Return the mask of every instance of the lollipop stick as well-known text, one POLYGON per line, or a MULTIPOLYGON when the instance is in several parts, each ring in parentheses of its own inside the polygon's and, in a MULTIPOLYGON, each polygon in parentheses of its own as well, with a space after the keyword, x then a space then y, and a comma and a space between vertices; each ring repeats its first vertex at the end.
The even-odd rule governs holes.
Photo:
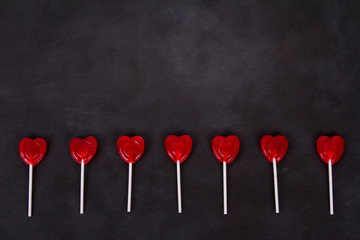
POLYGON ((223 163, 223 190, 224 206, 224 215, 227 215, 227 166, 225 160, 223 163))
POLYGON ((330 215, 334 215, 333 197, 333 187, 332 170, 332 166, 331 159, 328 163, 328 167, 329 183, 329 195, 330 211, 330 215))
POLYGON ((180 161, 177 161, 177 183, 178 199, 178 213, 182 213, 182 209, 181 196, 181 186, 180 169, 180 161))
POLYGON ((128 182, 128 195, 127 208, 127 212, 131 212, 131 200, 132 184, 132 163, 129 163, 129 167, 128 182))
POLYGON ((279 206, 278 189, 277 172, 277 167, 275 158, 273 158, 273 169, 274 183, 274 187, 275 203, 275 209, 276 213, 279 213, 279 206))
POLYGON ((83 214, 84 212, 84 161, 82 161, 81 164, 81 175, 80 192, 80 214, 83 214))
POLYGON ((31 164, 29 164, 29 184, 28 201, 28 217, 31 217, 32 215, 32 193, 33 177, 33 165, 31 164))

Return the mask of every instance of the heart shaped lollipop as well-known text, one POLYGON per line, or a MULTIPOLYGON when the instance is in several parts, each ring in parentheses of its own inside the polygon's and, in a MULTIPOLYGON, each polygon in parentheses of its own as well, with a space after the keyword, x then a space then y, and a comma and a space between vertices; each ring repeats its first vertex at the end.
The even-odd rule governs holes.
POLYGON ((84 171, 84 166, 89 163, 94 156, 97 150, 97 142, 95 138, 91 136, 87 137, 83 139, 79 138, 73 138, 70 142, 70 151, 71 155, 75 161, 81 165, 80 191, 80 214, 84 214, 84 175, 85 175, 84 171))
POLYGON ((32 217, 32 195, 33 175, 33 166, 35 166, 40 163, 40 162, 44 157, 47 148, 47 144, 45 140, 41 138, 37 138, 33 140, 29 138, 25 138, 20 141, 19 146, 19 150, 20 156, 24 162, 28 165, 29 165, 29 176, 28 209, 28 217, 32 217))
POLYGON ((165 140, 165 148, 168 155, 175 163, 178 161, 181 163, 185 161, 189 155, 191 151, 192 147, 192 141, 191 137, 187 135, 183 135, 179 137, 174 135, 169 135, 165 140))
POLYGON ((28 165, 36 166, 43 158, 45 154, 47 148, 47 144, 45 140, 41 138, 37 138, 33 140, 29 138, 25 138, 20 141, 19 148, 19 150, 20 156, 24 162, 28 165))
POLYGON ((344 141, 342 137, 338 136, 329 137, 325 136, 322 136, 317 139, 316 145, 317 151, 322 161, 328 164, 329 189, 329 197, 330 215, 334 215, 333 193, 333 186, 332 169, 332 165, 336 163, 341 157, 343 153, 344 147, 344 141))
POLYGON ((131 200, 132 178, 132 164, 138 161, 142 155, 144 151, 145 144, 143 138, 139 136, 130 137, 126 136, 122 136, 118 139, 117 144, 117 149, 119 154, 122 158, 123 160, 129 164, 128 186, 128 195, 127 208, 127 212, 131 212, 131 200))
POLYGON ((129 137, 127 136, 122 136, 118 139, 117 144, 117 149, 119 154, 125 162, 130 163, 134 163, 138 161, 142 155, 144 151, 145 144, 143 138, 140 136, 129 137))
POLYGON ((222 163, 223 163, 223 195, 224 211, 224 215, 228 214, 227 213, 227 170, 226 165, 232 162, 236 157, 239 151, 240 143, 238 138, 234 135, 231 135, 226 137, 222 136, 217 136, 213 138, 212 143, 212 150, 216 158, 222 163))
POLYGON ((239 151, 240 144, 239 140, 236 136, 232 135, 226 137, 222 136, 217 136, 213 138, 212 145, 212 150, 215 156, 221 163, 225 162, 228 164, 232 162, 236 157, 239 151))
POLYGON ((280 162, 283 158, 284 157, 288 147, 288 142, 286 138, 284 136, 278 135, 275 137, 269 136, 271 135, 265 135, 261 140, 261 149, 266 159, 272 163, 275 158, 276 162, 276 163, 280 162))
POLYGON ((327 165, 330 160, 331 164, 335 164, 341 157, 343 153, 344 147, 344 141, 342 137, 338 136, 329 137, 327 136, 322 136, 318 138, 316 143, 317 151, 320 157, 327 165))
POLYGON ((94 156, 97 150, 97 142, 95 138, 91 136, 87 137, 83 139, 79 138, 73 138, 70 143, 70 151, 73 158, 77 163, 81 164, 83 160, 85 165, 91 161, 91 160, 94 156))
POLYGON ((169 135, 165 140, 165 149, 167 153, 167 154, 171 159, 173 161, 176 163, 177 173, 177 180, 178 202, 178 213, 182 213, 181 194, 181 185, 180 168, 180 164, 186 160, 190 153, 192 148, 192 141, 191 137, 187 135, 183 135, 179 137, 178 137, 174 135, 169 135))
POLYGON ((288 147, 288 142, 286 138, 284 136, 278 135, 275 137, 269 136, 271 135, 265 135, 261 140, 261 149, 263 153, 267 160, 273 163, 274 188, 275 206, 275 212, 279 214, 279 203, 278 190, 277 169, 277 163, 281 161, 285 155, 286 152, 288 147))

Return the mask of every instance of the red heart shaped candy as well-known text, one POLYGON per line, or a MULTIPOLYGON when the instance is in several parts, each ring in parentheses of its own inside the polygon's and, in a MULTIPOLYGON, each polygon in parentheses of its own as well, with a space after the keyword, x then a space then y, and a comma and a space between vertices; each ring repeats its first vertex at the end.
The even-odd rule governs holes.
POLYGON ((94 156, 97 150, 97 142, 95 138, 91 136, 87 137, 83 139, 79 138, 73 138, 70 143, 70 152, 75 161, 80 164, 83 160, 85 165, 90 162, 90 161, 94 156))
POLYGON ((342 137, 338 136, 329 137, 327 136, 322 136, 318 138, 316 143, 317 151, 320 157, 327 165, 330 160, 331 164, 335 164, 341 157, 343 153, 344 147, 344 141, 342 137))
POLYGON ((191 137, 187 135, 183 135, 179 137, 174 135, 169 135, 165 140, 165 149, 168 155, 175 163, 178 161, 181 163, 185 161, 189 155, 191 151, 192 147, 192 141, 191 137))
POLYGON ((129 137, 127 136, 122 136, 118 139, 117 144, 117 149, 119 154, 125 162, 130 163, 134 163, 138 161, 142 155, 144 151, 145 144, 143 138, 140 136, 129 137))
POLYGON ((267 158, 268 162, 269 160, 272 164, 274 157, 277 163, 281 161, 285 155, 287 150, 288 145, 288 141, 287 140, 284 136, 278 135, 275 137, 269 136, 271 135, 265 135, 261 140, 261 149, 264 155, 267 158))
POLYGON ((32 164, 30 165, 36 166, 43 158, 45 154, 47 148, 47 144, 45 140, 41 138, 37 138, 33 140, 29 138, 25 138, 20 141, 19 146, 19 150, 20 156, 24 162, 28 165, 32 164))
POLYGON ((237 156, 239 151, 240 143, 239 139, 235 135, 231 135, 226 137, 222 136, 217 136, 213 138, 212 143, 212 150, 215 156, 221 163, 225 162, 228 164, 232 162, 236 157, 237 156))

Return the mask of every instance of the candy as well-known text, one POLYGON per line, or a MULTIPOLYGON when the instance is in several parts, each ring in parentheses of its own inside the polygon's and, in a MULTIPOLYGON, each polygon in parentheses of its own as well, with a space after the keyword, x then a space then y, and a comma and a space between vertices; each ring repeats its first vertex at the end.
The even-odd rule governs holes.
POLYGON ((229 164, 235 159, 238 154, 240 145, 239 139, 235 136, 231 135, 227 137, 219 136, 214 137, 212 141, 212 150, 215 156, 223 165, 223 195, 224 201, 223 199, 224 209, 224 215, 227 215, 227 164, 229 164))
POLYGON ((215 156, 220 162, 220 163, 224 163, 230 164, 236 157, 239 151, 240 144, 239 140, 236 136, 232 135, 226 137, 222 136, 217 136, 213 138, 212 143, 212 150, 215 156))
POLYGON ((179 137, 178 137, 174 135, 169 135, 165 140, 165 149, 167 153, 167 154, 171 159, 171 160, 175 162, 177 167, 177 181, 178 203, 178 213, 182 213, 181 192, 181 187, 180 168, 180 164, 184 162, 188 157, 191 151, 192 147, 192 141, 191 137, 187 135, 183 135, 179 137))
POLYGON ((128 185, 128 195, 127 208, 127 212, 131 212, 131 203, 132 181, 132 165, 139 160, 142 155, 144 151, 145 144, 143 138, 139 136, 130 137, 126 136, 122 136, 118 139, 117 144, 117 149, 119 154, 124 161, 129 164, 128 185))
POLYGON ((70 145, 70 151, 71 155, 75 161, 81 165, 81 170, 80 191, 80 214, 84 214, 84 175, 85 175, 84 171, 84 166, 90 162, 93 158, 97 150, 97 142, 95 138, 91 136, 89 136, 83 139, 79 138, 75 138, 71 140, 70 145))
POLYGON ((261 140, 261 149, 266 159, 272 163, 275 158, 276 163, 280 162, 282 160, 286 153, 288 145, 288 141, 287 140, 284 136, 278 135, 275 137, 269 136, 271 135, 265 135, 261 140))
POLYGON ((328 164, 330 160, 331 164, 335 164, 341 157, 343 153, 344 147, 344 141, 342 137, 338 136, 329 137, 327 136, 323 136, 319 137, 316 143, 317 151, 321 159, 327 164, 328 164))
POLYGON ((271 135, 265 135, 261 140, 261 149, 263 153, 267 160, 273 163, 274 188, 275 204, 275 212, 279 214, 279 202, 278 191, 277 170, 277 163, 278 163, 282 160, 286 153, 288 147, 288 143, 287 139, 283 136, 279 135, 275 137, 269 136, 271 135))
POLYGON ((325 136, 322 136, 317 139, 316 145, 317 151, 322 161, 328 165, 329 188, 329 197, 330 215, 334 215, 333 193, 333 186, 332 169, 332 165, 336 163, 341 157, 343 153, 344 147, 344 141, 342 137, 338 136, 329 137, 325 136))
POLYGON ((165 140, 165 148, 168 155, 174 162, 180 161, 180 163, 182 163, 186 160, 190 153, 192 148, 192 141, 191 137, 187 135, 183 135, 179 137, 178 137, 174 135, 169 135, 165 140))
POLYGON ((95 138, 91 136, 89 136, 83 139, 79 138, 75 138, 71 140, 70 145, 70 151, 73 158, 78 164, 82 164, 83 161, 84 165, 88 164, 91 161, 95 154, 97 150, 97 142, 95 138))
POLYGON ((32 217, 32 195, 33 175, 33 166, 35 166, 40 163, 42 159, 43 159, 46 152, 47 146, 47 144, 45 140, 41 138, 37 138, 33 140, 29 138, 25 138, 20 141, 19 146, 19 150, 20 156, 24 162, 28 165, 29 165, 29 181, 28 202, 28 217, 32 217))

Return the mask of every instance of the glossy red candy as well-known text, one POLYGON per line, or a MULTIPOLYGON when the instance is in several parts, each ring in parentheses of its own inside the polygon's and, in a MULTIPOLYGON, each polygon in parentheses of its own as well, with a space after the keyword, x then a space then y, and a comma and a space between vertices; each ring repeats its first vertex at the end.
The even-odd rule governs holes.
POLYGON ((83 139, 79 138, 73 138, 70 143, 70 151, 72 156, 77 163, 81 164, 83 160, 85 165, 90 162, 90 161, 94 156, 97 150, 97 142, 95 138, 91 136, 87 137, 83 139))
POLYGON ((327 165, 330 160, 331 164, 335 164, 341 157, 343 153, 344 147, 344 141, 342 137, 338 136, 329 137, 325 136, 322 136, 318 138, 316 143, 317 151, 320 157, 327 165))
POLYGON ((179 137, 174 135, 169 135, 165 140, 165 149, 168 155, 175 163, 178 161, 181 163, 185 161, 189 155, 191 151, 192 147, 192 141, 191 137, 187 135, 183 135, 179 137))
POLYGON ((27 165, 31 165, 36 166, 43 158, 45 154, 47 148, 47 144, 45 140, 41 138, 37 138, 33 140, 29 138, 25 138, 20 141, 19 148, 19 152, 22 159, 27 165))
POLYGON ((117 144, 117 149, 119 154, 125 162, 130 163, 134 163, 138 161, 142 155, 144 151, 145 144, 143 138, 139 136, 130 137, 126 136, 122 136, 118 139, 117 144))
POLYGON ((268 162, 269 160, 272 164, 274 157, 277 163, 281 161, 285 155, 288 147, 288 142, 286 138, 284 136, 278 135, 275 137, 269 136, 271 135, 265 135, 261 140, 261 149, 264 155, 267 158, 268 162))
POLYGON ((217 136, 213 138, 212 143, 212 150, 215 156, 221 163, 225 162, 228 164, 232 162, 236 157, 237 156, 239 151, 240 143, 239 139, 235 135, 231 135, 226 137, 222 136, 217 136))

